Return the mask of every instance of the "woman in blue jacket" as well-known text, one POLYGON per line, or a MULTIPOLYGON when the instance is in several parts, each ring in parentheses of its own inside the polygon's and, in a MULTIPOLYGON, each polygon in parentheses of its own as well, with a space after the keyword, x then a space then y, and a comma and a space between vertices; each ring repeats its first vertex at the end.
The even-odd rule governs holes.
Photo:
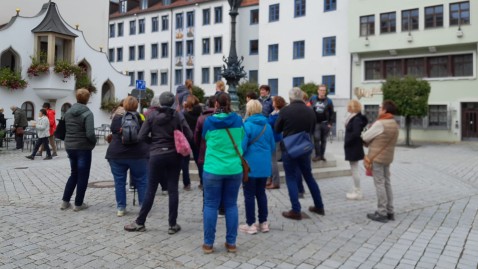
POLYGON ((249 181, 244 183, 244 188, 243 188, 245 200, 246 224, 240 225, 239 230, 246 233, 251 234, 257 233, 258 229, 263 232, 269 232, 269 225, 267 221, 268 214, 267 203, 267 198, 265 190, 267 178, 271 176, 272 170, 271 168, 272 154, 275 150, 275 142, 272 129, 266 117, 262 115, 262 106, 258 100, 250 100, 246 106, 246 114, 248 117, 244 123, 244 127, 246 135, 242 143, 243 155, 249 164, 251 169, 249 173, 249 181), (259 224, 255 226, 255 198, 257 199, 258 207, 258 216, 259 224))

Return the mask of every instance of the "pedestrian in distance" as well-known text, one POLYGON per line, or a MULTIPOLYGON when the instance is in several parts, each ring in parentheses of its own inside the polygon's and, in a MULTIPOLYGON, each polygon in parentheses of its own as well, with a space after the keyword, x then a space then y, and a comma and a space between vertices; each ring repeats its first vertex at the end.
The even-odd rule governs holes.
POLYGON ((333 101, 327 97, 327 86, 323 84, 318 86, 318 94, 311 97, 310 102, 312 108, 314 109, 316 117, 316 125, 314 133, 315 157, 311 160, 316 161, 326 161, 325 156, 327 138, 329 134, 333 124, 335 121, 334 108, 333 101))
MULTIPOLYGON (((195 130, 198 119, 202 112, 202 108, 199 103, 199 99, 193 95, 189 95, 186 99, 184 106, 184 110, 183 114, 186 121, 191 130, 195 130)), ((191 191, 191 183, 189 171, 190 156, 185 156, 183 160, 182 166, 181 171, 182 169, 183 183, 183 189, 187 191, 191 191)), ((192 151, 194 160, 197 166, 199 150, 196 144, 192 142, 191 147, 192 151)), ((198 175, 201 177, 203 175, 198 175)))
POLYGON ((207 101, 207 108, 203 111, 201 115, 198 119, 196 125, 194 133, 194 143, 198 148, 198 161, 197 159, 198 172, 200 177, 200 181, 199 188, 202 189, 203 187, 203 170, 205 158, 206 146, 206 141, 202 138, 202 133, 205 120, 210 116, 214 114, 215 110, 215 106, 216 100, 215 96, 210 96, 207 101))
POLYGON ((0 108, 0 147, 3 147, 3 142, 4 138, 6 135, 6 120, 4 114, 4 110, 1 106, 0 108))
POLYGON ((23 150, 24 142, 23 132, 26 128, 28 125, 28 123, 25 111, 21 109, 16 106, 11 106, 10 108, 14 117, 13 129, 12 130, 15 135, 16 146, 15 150, 23 150))
POLYGON ((31 155, 26 156, 26 158, 33 160, 34 160, 35 157, 37 152, 42 144, 45 149, 47 154, 47 156, 43 159, 46 160, 50 160, 52 159, 52 155, 48 144, 49 143, 49 139, 50 131, 49 133, 50 124, 49 120, 47 116, 47 112, 46 109, 40 109, 37 122, 34 126, 37 132, 37 137, 38 137, 31 155))
POLYGON ((275 132, 274 127, 276 121, 279 116, 279 111, 287 105, 283 97, 279 96, 273 96, 273 103, 274 111, 269 115, 268 121, 273 130, 273 132, 275 143, 275 149, 272 155, 272 172, 271 179, 266 186, 266 189, 280 189, 280 179, 278 161, 278 155, 280 152, 280 143, 282 139, 282 133, 275 132))
MULTIPOLYGON (((42 107, 42 108, 46 110, 47 114, 48 115, 46 115, 49 121, 49 135, 48 140, 51 147, 52 155, 54 157, 58 156, 57 153, 57 149, 55 140, 54 133, 56 129, 56 114, 55 110, 51 109, 51 107, 50 103, 46 102, 45 102, 42 107)), ((42 151, 43 153, 44 146, 42 145, 38 153, 39 156, 42 156, 42 151)))
POLYGON ((261 85, 259 88, 260 95, 258 99, 261 103, 262 107, 262 112, 264 116, 269 117, 270 113, 274 110, 272 103, 272 97, 270 91, 270 87, 267 85, 261 85))

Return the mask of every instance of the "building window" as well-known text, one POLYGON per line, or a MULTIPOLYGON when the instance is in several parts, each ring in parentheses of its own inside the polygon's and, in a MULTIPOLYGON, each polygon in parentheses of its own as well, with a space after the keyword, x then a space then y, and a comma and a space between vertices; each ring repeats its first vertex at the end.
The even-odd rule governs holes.
POLYGON ((135 35, 136 33, 136 21, 134 20, 132 21, 130 21, 130 27, 129 34, 131 35, 135 35))
POLYGON ((304 77, 294 77, 293 80, 292 87, 299 87, 304 84, 304 77))
POLYGON ((336 10, 337 3, 336 2, 338 1, 334 0, 324 0, 324 12, 327 12, 336 10))
POLYGON ((115 24, 110 24, 109 27, 109 37, 111 38, 115 37, 115 24))
POLYGON ((214 67, 213 72, 214 81, 216 82, 221 80, 222 79, 221 72, 221 70, 222 72, 221 67, 214 67))
POLYGON ((158 17, 152 17, 151 21, 152 27, 152 32, 158 32, 159 28, 159 24, 158 17))
POLYGON ((209 84, 210 82, 210 68, 202 68, 202 84, 209 84))
POLYGON ((151 44, 151 59, 157 59, 158 57, 158 44, 151 44))
POLYGON ((278 94, 278 84, 279 82, 277 78, 273 78, 275 79, 268 79, 268 84, 270 88, 270 94, 273 96, 277 96, 278 94))
POLYGON ((222 23, 222 7, 216 7, 214 8, 215 18, 215 23, 222 23))
POLYGON ((188 79, 194 81, 194 70, 192 69, 186 69, 186 79, 188 79))
POLYGON ((365 63, 365 80, 378 80, 382 79, 381 62, 379 61, 368 61, 366 62, 365 63))
POLYGON ((191 11, 186 13, 187 19, 187 27, 194 27, 194 22, 195 16, 194 11, 191 11))
POLYGON ((249 73, 249 82, 252 82, 257 83, 258 81, 258 70, 250 70, 249 73))
POLYGON ((447 107, 446 105, 429 105, 428 121, 428 125, 431 127, 447 127, 448 112, 447 107))
POLYGON ((294 6, 294 16, 297 17, 305 16, 306 14, 306 0, 293 0, 295 1, 294 6))
POLYGON ((176 29, 183 29, 183 13, 177 13, 176 16, 176 29))
POLYGON ((144 45, 139 45, 138 48, 138 60, 144 60, 145 56, 145 52, 144 45))
POLYGON ((384 13, 380 14, 380 29, 381 33, 392 33, 396 32, 396 13, 394 12, 390 12, 388 13, 384 13))
POLYGON ((194 40, 187 40, 186 43, 186 55, 194 55, 194 40))
POLYGON ((117 48, 116 51, 117 55, 116 55, 117 57, 116 58, 117 62, 122 62, 123 58, 123 48, 117 48))
POLYGON ((163 31, 167 31, 169 28, 169 16, 167 15, 163 16, 162 17, 162 23, 161 30, 163 31))
POLYGON ((35 110, 34 112, 34 107, 33 103, 29 102, 24 102, 21 107, 22 110, 25 111, 26 115, 28 121, 34 120, 35 110))
POLYGON ((433 78, 434 77, 447 77, 449 72, 448 67, 448 57, 446 56, 441 56, 437 57, 430 57, 428 63, 429 71, 428 69, 429 75, 429 77, 433 78))
POLYGON ((442 27, 443 25, 443 5, 437 5, 439 6, 426 7, 425 10, 425 28, 431 28, 442 27))
POLYGON ((297 41, 293 42, 293 59, 303 59, 305 56, 305 41, 297 41))
POLYGON ((322 84, 323 84, 327 86, 327 93, 331 95, 334 95, 335 93, 335 75, 326 75, 322 76, 322 84))
POLYGON ((327 37, 323 38, 323 56, 331 56, 336 55, 336 38, 335 36, 333 37, 327 37))
POLYGON ((364 111, 365 115, 367 118, 369 123, 371 123, 375 121, 378 117, 378 113, 379 105, 364 105, 364 111))
POLYGON ((222 53, 222 37, 215 37, 214 40, 214 53, 222 53))
POLYGON ((130 46, 129 49, 129 61, 134 61, 135 59, 135 48, 134 46, 130 46))
POLYGON ((183 43, 182 41, 178 41, 174 44, 176 44, 175 49, 176 47, 176 52, 175 56, 178 57, 183 56, 183 43))
POLYGON ((167 42, 165 43, 161 43, 161 58, 167 58, 168 56, 168 44, 167 42))
POLYGON ((148 7, 148 0, 141 0, 140 5, 141 10, 147 9, 148 7))
POLYGON ((210 23, 210 10, 209 8, 207 9, 203 9, 202 14, 203 12, 203 25, 209 25, 210 23))
POLYGON ((167 85, 168 83, 168 73, 166 72, 161 72, 160 75, 160 84, 163 85, 167 85))
POLYGON ((374 15, 370 15, 368 16, 361 16, 360 19, 360 36, 367 36, 374 35, 375 33, 375 17, 374 15))
POLYGON ((112 49, 109 49, 108 54, 109 62, 114 62, 114 55, 115 51, 112 47, 112 49))
POLYGON ((271 44, 273 45, 269 45, 268 50, 268 60, 269 62, 278 61, 279 49, 279 44, 271 44))
POLYGON ((451 58, 453 58, 453 72, 454 76, 458 77, 459 76, 473 76, 473 55, 471 54, 467 54, 465 55, 455 55, 451 58))
POLYGON ((402 31, 407 31, 418 30, 419 28, 419 10, 417 9, 412 9, 410 10, 406 10, 402 11, 402 31))
POLYGON ((402 77, 402 61, 400 60, 386 60, 385 62, 384 60, 385 72, 385 78, 396 77, 402 77))
POLYGON ((152 71, 154 72, 151 72, 151 86, 155 86, 158 85, 158 73, 156 71, 152 71))
POLYGON ((121 22, 122 23, 118 23, 117 26, 117 36, 119 37, 123 36, 123 30, 124 26, 122 25, 125 25, 121 22))
POLYGON ((259 41, 257 40, 250 40, 250 55, 256 55, 258 54, 259 46, 258 48, 259 44, 259 41))
POLYGON ((450 25, 456 25, 460 26, 461 25, 470 24, 470 6, 469 1, 465 1, 463 2, 455 3, 451 3, 450 6, 450 25))
POLYGON ((258 24, 259 22, 259 9, 254 9, 250 11, 250 24, 258 24))
POLYGON ((143 71, 139 71, 137 72, 138 80, 144 80, 144 72, 143 71))
POLYGON ((171 0, 164 0, 162 1, 164 6, 171 5, 171 0))
POLYGON ((269 6, 269 22, 272 22, 279 21, 280 4, 274 4, 269 6))
POLYGON ((425 63, 424 58, 410 58, 405 60, 406 75, 414 77, 419 78, 425 77, 425 63))
POLYGON ((130 77, 130 82, 129 86, 134 86, 135 84, 135 72, 133 71, 129 71, 129 73, 128 73, 130 77))
POLYGON ((122 14, 127 12, 127 2, 129 1, 125 0, 121 0, 120 3, 120 13, 122 13, 122 14))
POLYGON ((204 38, 202 41, 202 54, 209 54, 210 52, 210 39, 208 38, 204 38))
POLYGON ((145 33, 145 20, 143 19, 139 19, 138 22, 139 28, 138 33, 139 31, 139 34, 145 33))
POLYGON ((183 83, 183 74, 182 69, 177 69, 179 70, 175 70, 175 85, 182 85, 183 83))

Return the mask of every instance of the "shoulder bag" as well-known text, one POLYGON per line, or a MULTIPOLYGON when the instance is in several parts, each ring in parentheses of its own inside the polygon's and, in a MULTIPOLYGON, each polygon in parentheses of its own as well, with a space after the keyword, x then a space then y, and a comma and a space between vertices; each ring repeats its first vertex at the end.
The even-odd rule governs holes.
POLYGON ((303 155, 307 154, 311 154, 312 151, 314 147, 310 137, 310 134, 304 131, 301 132, 297 133, 296 133, 283 138, 282 142, 288 155, 292 158, 296 158, 303 155))
POLYGON ((228 135, 234 146, 236 152, 239 157, 240 157, 242 165, 243 171, 243 182, 245 183, 249 181, 248 176, 248 175, 250 171, 250 166, 240 153, 240 152, 230 132, 228 128, 226 128, 228 135))
POLYGON ((373 176, 373 171, 372 173, 373 167, 373 162, 376 157, 385 149, 394 138, 394 136, 389 139, 389 140, 374 156, 370 158, 366 155, 364 157, 363 162, 366 174, 366 176, 373 176))
POLYGON ((55 131, 54 134, 55 138, 62 140, 65 140, 66 134, 66 127, 64 118, 62 117, 59 121, 55 131))

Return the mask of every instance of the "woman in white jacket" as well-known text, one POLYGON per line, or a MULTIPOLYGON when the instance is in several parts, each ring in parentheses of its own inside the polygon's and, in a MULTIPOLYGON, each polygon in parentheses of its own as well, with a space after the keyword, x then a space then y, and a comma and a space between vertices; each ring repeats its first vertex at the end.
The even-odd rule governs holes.
POLYGON ((43 148, 46 149, 47 155, 44 159, 45 160, 50 160, 53 158, 52 157, 49 145, 49 135, 50 137, 49 130, 50 124, 47 116, 47 112, 45 109, 41 109, 40 111, 38 120, 36 124, 36 127, 38 139, 36 142, 35 146, 31 155, 25 157, 34 161, 34 157, 42 144, 43 144, 43 148))

